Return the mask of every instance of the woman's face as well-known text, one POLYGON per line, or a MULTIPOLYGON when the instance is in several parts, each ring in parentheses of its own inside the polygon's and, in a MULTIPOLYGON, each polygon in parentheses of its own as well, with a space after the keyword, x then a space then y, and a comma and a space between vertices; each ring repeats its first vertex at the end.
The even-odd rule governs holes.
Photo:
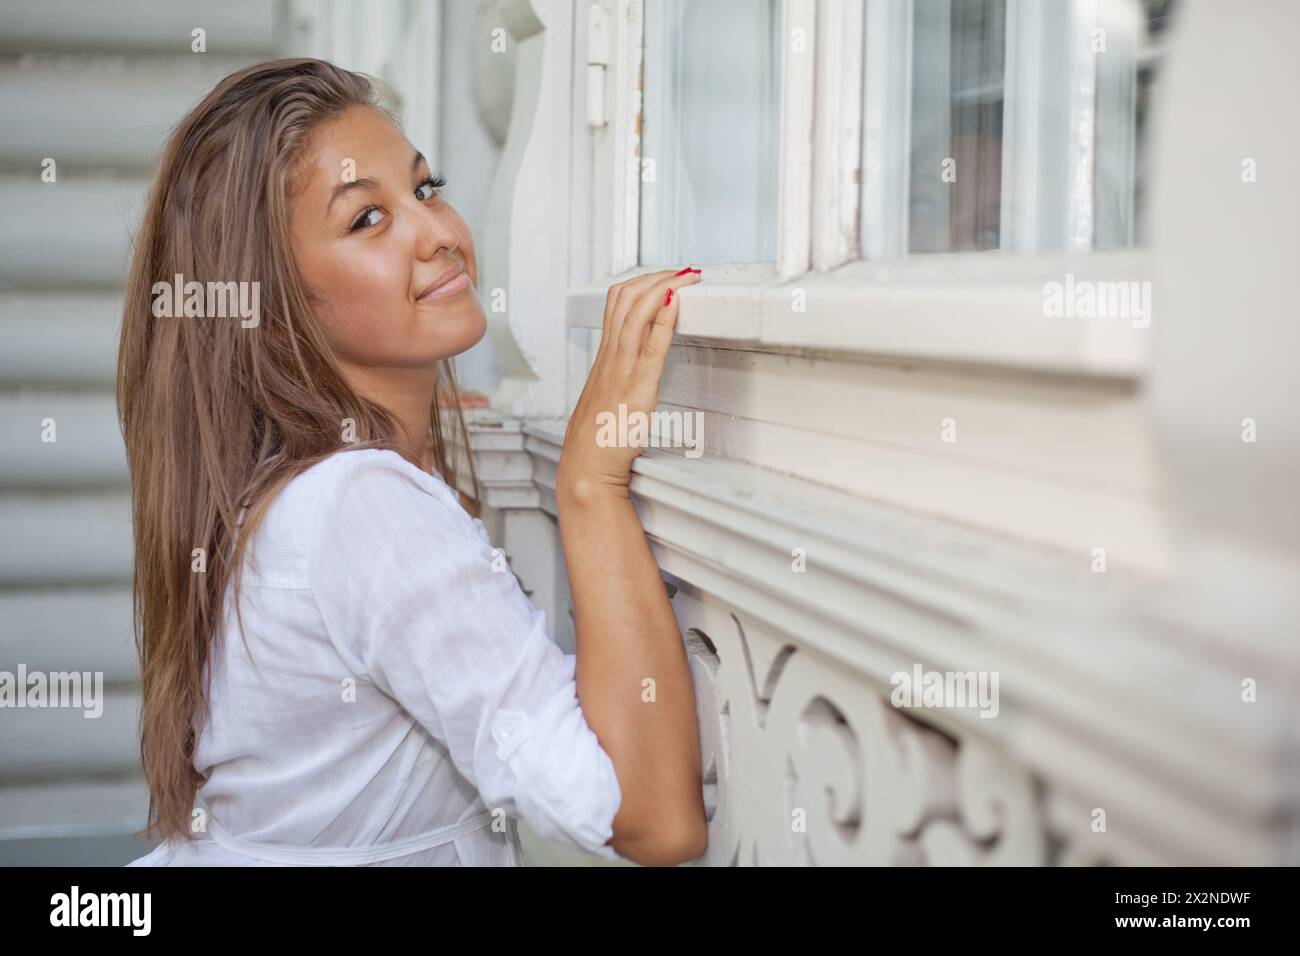
POLYGON ((425 160, 384 113, 369 107, 354 107, 315 129, 303 167, 305 179, 290 208, 293 252, 310 297, 345 369, 436 368, 436 361, 466 351, 483 337, 487 322, 477 294, 477 264, 472 236, 465 223, 430 183, 431 172, 425 160))

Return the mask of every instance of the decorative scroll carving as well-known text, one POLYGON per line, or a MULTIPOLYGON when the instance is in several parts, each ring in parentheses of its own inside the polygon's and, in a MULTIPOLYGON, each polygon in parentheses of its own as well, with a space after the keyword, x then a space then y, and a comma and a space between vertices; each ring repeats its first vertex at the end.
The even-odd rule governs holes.
POLYGON ((705 861, 712 865, 1034 865, 1046 862, 1048 843, 1038 786, 1029 773, 977 738, 956 740, 891 707, 884 694, 839 664, 754 620, 742 617, 708 595, 677 599, 695 680, 711 840, 705 861))
POLYGON ((957 791, 959 799, 959 822, 945 819, 933 821, 922 833, 920 839, 928 862, 935 865, 1043 865, 1046 861, 1047 836, 1035 783, 1026 771, 1001 757, 992 747, 975 738, 967 738, 957 750, 957 791))

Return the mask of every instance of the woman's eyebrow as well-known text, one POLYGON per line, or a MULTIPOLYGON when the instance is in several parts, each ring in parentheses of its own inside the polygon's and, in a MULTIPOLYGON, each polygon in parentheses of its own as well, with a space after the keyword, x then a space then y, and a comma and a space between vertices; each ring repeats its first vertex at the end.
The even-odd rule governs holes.
MULTIPOLYGON (((342 183, 335 188, 327 205, 327 216, 329 215, 336 201, 352 189, 359 188, 374 188, 379 185, 377 181, 369 178, 363 178, 342 183)), ((411 167, 412 172, 416 171, 425 160, 423 154, 417 150, 414 155, 411 167)))
POLYGON ((351 190, 358 188, 372 188, 379 187, 377 181, 367 178, 363 178, 342 183, 335 188, 328 203, 326 213, 328 217, 336 201, 351 190))

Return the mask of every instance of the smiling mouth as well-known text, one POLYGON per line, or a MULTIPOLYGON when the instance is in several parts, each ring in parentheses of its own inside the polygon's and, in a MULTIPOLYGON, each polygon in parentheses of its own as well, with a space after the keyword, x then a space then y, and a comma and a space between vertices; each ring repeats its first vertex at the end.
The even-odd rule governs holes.
POLYGON ((424 289, 417 297, 417 301, 427 301, 456 295, 468 289, 471 285, 468 273, 463 266, 450 274, 446 274, 424 289))

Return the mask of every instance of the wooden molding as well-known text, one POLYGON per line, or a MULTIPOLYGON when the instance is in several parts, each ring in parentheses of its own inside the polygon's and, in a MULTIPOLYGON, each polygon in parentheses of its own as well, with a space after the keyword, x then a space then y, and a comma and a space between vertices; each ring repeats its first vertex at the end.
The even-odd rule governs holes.
MULTIPOLYGON (((635 463, 632 492, 692 652, 708 764, 713 834, 708 862, 1021 863, 1272 863, 1296 860, 1296 845, 1286 843, 1300 800, 1281 768, 1294 765, 1300 743, 1286 735, 1294 710, 1283 698, 1246 705, 1240 699, 1240 676, 1260 672, 1258 650, 1223 641, 1194 598, 1196 577, 1097 576, 1063 556, 735 462, 649 449, 635 463), (889 707, 894 675, 914 670, 999 673, 1000 699, 994 720, 969 710, 889 707), (795 768, 793 799, 782 782, 787 764, 795 768), (791 812, 804 810, 804 832, 791 831, 791 812), (806 571, 792 570, 794 548, 806 554, 806 571), (1105 810, 1106 832, 1093 831, 1097 809, 1105 810), (744 787, 727 786, 733 773, 745 774, 744 787)), ((565 423, 551 419, 476 428, 474 440, 493 456, 499 443, 529 458, 538 507, 554 516, 554 482, 565 423)), ((1263 615, 1279 633, 1269 647, 1267 670, 1278 683, 1300 679, 1300 651, 1282 638, 1289 609, 1278 604, 1263 615)))

